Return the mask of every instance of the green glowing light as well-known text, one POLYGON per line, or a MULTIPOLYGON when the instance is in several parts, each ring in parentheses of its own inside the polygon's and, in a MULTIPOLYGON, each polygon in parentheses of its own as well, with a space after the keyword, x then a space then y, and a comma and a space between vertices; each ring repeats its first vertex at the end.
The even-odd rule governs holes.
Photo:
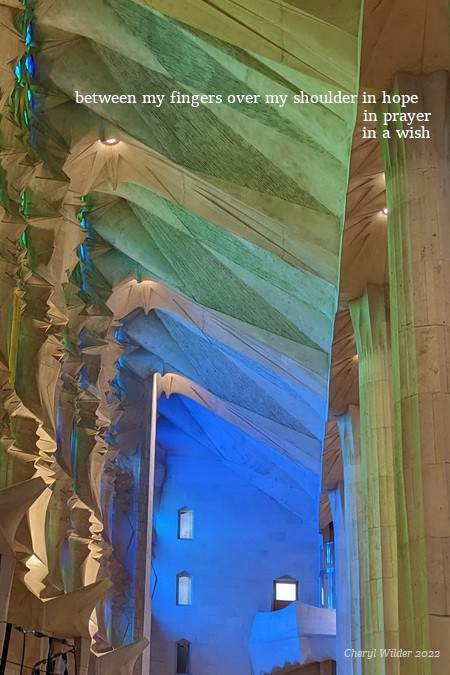
POLYGON ((21 197, 21 201, 20 210, 23 216, 28 219, 30 216, 28 200, 25 190, 21 197))

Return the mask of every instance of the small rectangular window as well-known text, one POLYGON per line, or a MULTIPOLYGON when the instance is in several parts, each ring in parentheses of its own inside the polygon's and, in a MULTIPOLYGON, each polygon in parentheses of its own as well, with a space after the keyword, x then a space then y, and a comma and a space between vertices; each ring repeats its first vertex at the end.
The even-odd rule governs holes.
POLYGON ((189 674, 190 649, 190 643, 186 640, 181 640, 176 644, 177 649, 176 658, 176 671, 177 675, 189 674))
POLYGON ((191 605, 191 576, 184 572, 177 575, 177 605, 191 605))
POLYGON ((295 601, 297 598, 297 584, 292 582, 275 582, 275 599, 281 601, 295 601))
POLYGON ((193 513, 192 509, 186 508, 181 508, 178 513, 178 539, 193 539, 193 513))

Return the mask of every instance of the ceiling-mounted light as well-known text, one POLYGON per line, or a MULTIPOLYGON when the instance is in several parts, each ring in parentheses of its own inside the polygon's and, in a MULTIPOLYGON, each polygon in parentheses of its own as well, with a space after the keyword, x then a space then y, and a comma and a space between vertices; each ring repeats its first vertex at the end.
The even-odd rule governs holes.
POLYGON ((389 213, 389 209, 386 207, 385 206, 382 210, 382 212, 384 215, 388 215, 389 213))
POLYGON ((110 145, 110 146, 119 143, 119 139, 118 139, 114 137, 105 137, 107 138, 100 139, 103 144, 110 145))

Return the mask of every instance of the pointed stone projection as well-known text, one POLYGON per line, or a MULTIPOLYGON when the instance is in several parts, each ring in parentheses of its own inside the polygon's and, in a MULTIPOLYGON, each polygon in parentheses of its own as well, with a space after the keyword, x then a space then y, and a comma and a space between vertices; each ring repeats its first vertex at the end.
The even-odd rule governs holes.
POLYGON ((17 583, 12 592, 9 618, 11 622, 31 630, 36 630, 46 635, 61 638, 71 639, 76 637, 90 639, 89 620, 95 607, 106 595, 112 584, 109 580, 105 579, 67 593, 48 599, 42 600, 29 590, 24 583, 17 583))
POLYGON ((46 484, 42 478, 35 478, 0 490, 0 645, 2 645, 5 628, 5 621, 7 621, 11 589, 16 560, 15 555, 14 540, 15 534, 20 522, 30 506, 46 488, 46 484))
POLYGON ((15 557, 14 538, 18 526, 30 506, 46 488, 46 484, 42 478, 38 477, 0 490, 0 554, 3 556, 15 557))
POLYGON ((145 637, 132 643, 105 653, 91 655, 91 661, 92 675, 132 675, 134 664, 141 654, 148 646, 149 642, 145 637))

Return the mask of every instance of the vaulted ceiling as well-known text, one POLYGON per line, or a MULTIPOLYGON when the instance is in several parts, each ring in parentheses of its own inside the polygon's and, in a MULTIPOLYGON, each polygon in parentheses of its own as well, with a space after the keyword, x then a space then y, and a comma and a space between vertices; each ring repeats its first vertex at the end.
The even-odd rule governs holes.
MULTIPOLYGON (((308 105, 226 104, 228 94, 310 94, 357 90, 359 3, 353 0, 317 9, 313 2, 206 3, 58 0, 41 3, 36 24, 43 111, 53 134, 65 140, 70 151, 63 167, 74 195, 86 195, 88 238, 81 250, 89 261, 88 282, 91 289, 101 288, 108 308, 120 284, 148 280, 151 299, 144 312, 139 305, 123 306, 113 315, 123 323, 121 337, 128 344, 121 364, 144 377, 154 370, 180 377, 213 396, 215 410, 246 432, 319 476, 327 404, 330 357, 339 273, 340 253, 355 106, 334 104, 308 105), (170 95, 173 90, 185 94, 221 93, 224 104, 139 104, 141 93, 170 95), (74 104, 74 91, 83 95, 93 93, 135 94, 138 104, 74 104), (116 136, 120 142, 110 148, 98 141, 102 133, 116 136)), ((42 152, 48 151, 49 136, 42 140, 42 152)))

